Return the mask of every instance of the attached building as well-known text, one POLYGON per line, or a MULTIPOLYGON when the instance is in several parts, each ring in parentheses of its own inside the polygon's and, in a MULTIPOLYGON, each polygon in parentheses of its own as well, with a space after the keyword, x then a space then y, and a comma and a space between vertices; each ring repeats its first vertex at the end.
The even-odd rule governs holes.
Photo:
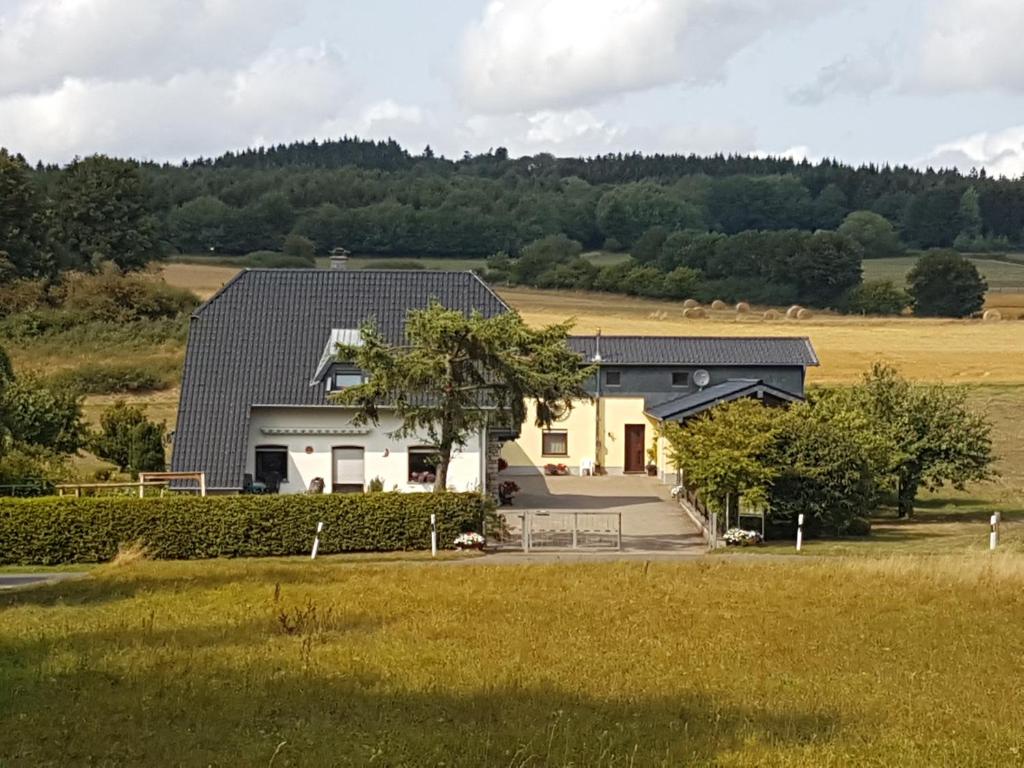
POLYGON ((518 441, 504 445, 502 456, 512 473, 533 473, 549 464, 564 465, 574 473, 590 464, 609 473, 642 472, 652 465, 661 477, 670 472, 660 428, 666 421, 680 423, 704 413, 720 403, 746 397, 756 398, 770 405, 780 405, 804 399, 806 367, 820 364, 808 339, 801 337, 655 337, 598 335, 573 337, 569 342, 580 354, 582 363, 595 366, 597 372, 586 387, 592 396, 591 402, 580 402, 549 429, 539 429, 531 422, 524 424, 518 441))

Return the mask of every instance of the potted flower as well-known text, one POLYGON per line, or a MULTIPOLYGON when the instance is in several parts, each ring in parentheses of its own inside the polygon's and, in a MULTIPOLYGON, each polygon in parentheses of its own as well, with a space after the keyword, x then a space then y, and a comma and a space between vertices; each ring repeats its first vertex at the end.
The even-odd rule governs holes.
POLYGON ((646 466, 647 474, 652 477, 656 477, 658 472, 657 463, 657 444, 653 444, 647 451, 648 462, 646 466))
POLYGON ((483 551, 485 544, 485 539, 481 534, 474 532, 466 532, 459 535, 454 541, 455 548, 458 550, 476 550, 483 551))
POLYGON ((519 492, 520 488, 514 481, 506 480, 499 484, 497 490, 499 503, 503 506, 512 505, 512 499, 515 493, 519 492))

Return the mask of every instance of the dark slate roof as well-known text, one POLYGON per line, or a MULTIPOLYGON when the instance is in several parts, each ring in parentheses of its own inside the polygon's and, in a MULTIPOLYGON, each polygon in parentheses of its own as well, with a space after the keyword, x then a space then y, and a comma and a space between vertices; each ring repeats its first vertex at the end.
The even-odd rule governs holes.
MULTIPOLYGON (((621 365, 686 365, 709 366, 818 366, 819 362, 809 339, 805 337, 677 337, 609 336, 601 335, 599 343, 602 364, 621 365)), ((592 361, 598 346, 598 336, 575 336, 570 338, 570 345, 588 361, 592 361)))
POLYGON ((705 411, 721 403, 752 396, 762 396, 766 394, 787 402, 802 400, 800 396, 754 379, 733 379, 696 392, 647 408, 646 413, 659 420, 677 420, 693 416, 705 411))
POLYGON ((470 272, 391 270, 244 270, 195 312, 191 321, 171 467, 177 471, 206 471, 208 488, 242 488, 250 406, 264 404, 293 405, 326 405, 324 386, 309 386, 332 329, 355 329, 371 319, 388 339, 396 343, 404 337, 404 322, 408 309, 425 308, 434 297, 446 307, 493 316, 509 309, 480 279, 470 272))

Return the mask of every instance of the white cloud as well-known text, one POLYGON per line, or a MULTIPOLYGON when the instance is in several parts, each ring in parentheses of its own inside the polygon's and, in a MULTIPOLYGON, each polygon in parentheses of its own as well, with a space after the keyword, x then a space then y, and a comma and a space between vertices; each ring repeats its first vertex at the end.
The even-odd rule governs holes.
POLYGON ((921 166, 944 167, 956 167, 965 172, 975 168, 985 168, 990 175, 1018 178, 1024 175, 1024 125, 993 132, 982 132, 939 145, 925 158, 917 164, 921 166))
POLYGON ((821 68, 814 80, 791 94, 791 100, 798 104, 816 105, 835 95, 868 96, 890 85, 894 77, 894 67, 888 46, 876 45, 863 54, 845 56, 821 68))
POLYGON ((1020 44, 1024 36, 1024 4, 1019 0, 938 0, 929 14, 919 53, 919 70, 914 77, 918 85, 937 91, 960 90, 995 87, 1016 91, 1024 90, 1024 47, 1020 44))
POLYGON ((64 161, 77 154, 100 152, 161 160, 219 153, 230 148, 356 131, 359 125, 359 114, 346 112, 351 96, 341 56, 330 49, 324 47, 293 50, 272 50, 238 70, 189 71, 160 82, 141 79, 119 82, 109 82, 66 79, 58 89, 45 93, 10 96, 0 99, 0 112, 4 117, 1 141, 30 157, 64 161))
POLYGON ((494 113, 523 112, 580 106, 600 101, 608 96, 675 82, 706 83, 723 78, 725 65, 735 54, 776 26, 788 25, 841 8, 840 0, 491 0, 481 19, 467 30, 462 47, 462 92, 467 103, 476 111, 494 113))
POLYGON ((608 125, 607 122, 599 119, 587 110, 576 109, 566 112, 544 110, 528 117, 529 128, 526 133, 527 143, 555 145, 595 139, 608 143, 622 133, 621 129, 608 125))
POLYGON ((473 115, 466 119, 460 134, 470 151, 481 152, 503 145, 514 155, 548 152, 559 154, 598 154, 608 152, 622 140, 627 142, 628 129, 600 118, 587 110, 576 109, 565 111, 552 110, 506 115, 473 115))
POLYGON ((303 3, 284 3, 277 0, 4 0, 0 15, 0 95, 39 93, 59 88, 69 79, 84 81, 110 81, 171 78, 186 71, 232 67, 248 63, 266 49, 277 32, 300 19, 303 3))

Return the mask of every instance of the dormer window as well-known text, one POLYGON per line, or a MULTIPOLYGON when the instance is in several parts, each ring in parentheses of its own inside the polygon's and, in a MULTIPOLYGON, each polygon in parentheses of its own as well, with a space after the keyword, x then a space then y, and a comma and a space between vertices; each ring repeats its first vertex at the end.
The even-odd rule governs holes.
POLYGON ((333 391, 339 391, 362 384, 364 381, 363 375, 358 372, 348 372, 340 371, 334 373, 333 377, 332 388, 333 391))

